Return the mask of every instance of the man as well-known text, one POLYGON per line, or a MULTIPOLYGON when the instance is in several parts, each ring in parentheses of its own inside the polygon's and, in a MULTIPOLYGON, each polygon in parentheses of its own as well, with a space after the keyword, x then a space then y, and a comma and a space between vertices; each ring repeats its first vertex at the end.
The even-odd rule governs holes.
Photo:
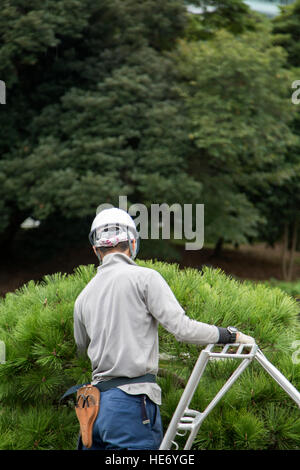
POLYGON ((115 208, 104 210, 97 215, 93 222, 89 239, 100 262, 97 273, 76 299, 74 310, 74 334, 79 353, 87 350, 92 366, 92 383, 108 388, 101 392, 100 409, 93 428, 93 444, 91 449, 158 449, 162 439, 162 427, 159 406, 161 402, 161 390, 155 380, 158 369, 158 322, 178 339, 176 340, 198 344, 243 342, 248 344, 255 342, 252 338, 241 333, 232 327, 222 328, 195 321, 186 316, 167 283, 159 273, 152 269, 138 266, 134 261, 138 250, 138 234, 133 220, 125 211, 115 208))

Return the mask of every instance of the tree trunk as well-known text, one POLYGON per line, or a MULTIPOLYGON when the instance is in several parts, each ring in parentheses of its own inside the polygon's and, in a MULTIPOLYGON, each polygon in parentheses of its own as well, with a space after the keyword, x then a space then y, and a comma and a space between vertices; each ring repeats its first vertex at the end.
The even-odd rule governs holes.
POLYGON ((223 237, 220 237, 217 242, 215 246, 214 251, 212 256, 215 257, 219 257, 221 254, 222 249, 224 240, 223 237))
POLYGON ((0 258, 3 263, 8 262, 12 262, 14 259, 14 249, 13 251, 14 244, 14 240, 16 233, 20 228, 20 224, 23 222, 27 215, 25 215, 20 212, 11 217, 11 221, 9 225, 4 232, 0 234, 0 258))
POLYGON ((284 230, 282 248, 282 275, 284 280, 286 280, 287 276, 287 271, 286 262, 288 246, 288 223, 286 222, 284 226, 284 230))
POLYGON ((299 221, 295 220, 292 227, 291 241, 290 238, 290 228, 288 223, 286 222, 284 226, 283 242, 282 247, 282 276, 285 281, 291 281, 293 277, 293 271, 295 255, 297 245, 297 241, 299 221))
POLYGON ((296 247, 297 243, 298 225, 298 220, 295 220, 293 226, 292 236, 291 245, 291 249, 290 254, 289 263, 287 275, 287 280, 290 281, 292 280, 293 274, 293 270, 295 255, 296 247))

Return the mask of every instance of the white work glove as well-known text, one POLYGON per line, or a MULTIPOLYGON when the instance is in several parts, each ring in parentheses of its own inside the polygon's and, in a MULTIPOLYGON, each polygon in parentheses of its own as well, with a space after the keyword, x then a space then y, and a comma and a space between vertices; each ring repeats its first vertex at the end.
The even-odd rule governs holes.
POLYGON ((236 337, 236 343, 249 344, 255 344, 255 339, 250 336, 244 334, 240 332, 237 332, 236 337))

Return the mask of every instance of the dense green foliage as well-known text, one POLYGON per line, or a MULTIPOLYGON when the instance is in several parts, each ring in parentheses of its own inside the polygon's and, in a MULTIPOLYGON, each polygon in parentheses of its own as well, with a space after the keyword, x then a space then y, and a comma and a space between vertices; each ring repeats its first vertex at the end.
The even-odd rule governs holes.
POLYGON ((44 220, 48 219, 59 220, 59 231, 64 232, 73 219, 79 220, 86 216, 93 217, 98 205, 108 201, 117 205, 119 195, 128 195, 133 202, 150 202, 154 200, 194 202, 202 186, 186 172, 185 148, 189 142, 182 110, 183 105, 174 88, 174 69, 164 52, 174 47, 177 37, 183 34, 185 22, 185 8, 181 0, 156 1, 150 0, 141 3, 134 0, 97 1, 57 0, 46 2, 5 0, 0 21, 0 73, 7 83, 7 112, 0 115, 0 125, 3 135, 0 145, 0 234, 6 251, 20 223, 29 215, 44 220))
POLYGON ((190 163, 203 185, 203 199, 206 209, 205 235, 209 240, 217 239, 222 236, 225 241, 244 243, 261 233, 261 228, 265 223, 267 233, 270 230, 266 213, 266 197, 271 195, 294 176, 295 166, 288 164, 286 154, 288 150, 297 140, 289 127, 295 108, 290 104, 287 86, 292 76, 285 68, 285 54, 281 49, 272 45, 272 38, 267 29, 263 27, 262 31, 248 32, 238 38, 225 31, 216 32, 212 40, 205 42, 181 41, 178 50, 178 68, 182 74, 184 82, 183 93, 191 119, 191 131, 190 138, 194 144, 190 163))
MULTIPOLYGON (((59 274, 48 276, 39 284, 31 282, 15 293, 10 293, 0 302, 0 339, 6 343, 7 363, 0 365, 0 449, 71 449, 76 447, 78 425, 74 410, 69 405, 59 405, 59 398, 69 386, 90 380, 90 365, 89 360, 76 357, 76 350, 73 338, 73 307, 75 298, 95 273, 95 266, 79 267, 74 274, 69 276, 59 274)), ((298 308, 297 303, 279 289, 232 280, 219 270, 205 269, 203 273, 190 269, 180 271, 176 265, 169 265, 165 263, 138 261, 139 265, 151 267, 158 270, 168 282, 177 298, 190 317, 205 322, 222 326, 233 324, 254 337, 267 356, 297 388, 300 381, 300 366, 292 363, 292 343, 299 337, 298 308)), ((196 449, 296 449, 300 448, 299 431, 300 424, 298 410, 291 400, 283 391, 257 364, 252 364, 204 423, 195 443, 196 449)), ((176 375, 187 381, 201 347, 177 342, 173 336, 160 327, 160 352, 176 357, 172 360, 160 360, 160 368, 167 371, 167 376, 159 376, 159 382, 163 391, 163 404, 161 408, 164 424, 166 428, 183 390, 176 381, 176 375)), ((209 365, 191 406, 202 411, 233 369, 234 363, 220 361, 209 365)))
MULTIPOLYGON (((286 68, 291 72, 291 78, 288 84, 290 90, 291 104, 293 115, 293 119, 289 126, 293 133, 298 138, 285 155, 285 160, 290 169, 290 177, 285 181, 283 180, 280 185, 275 185, 265 199, 265 212, 270 222, 271 229, 265 232, 265 238, 273 241, 278 239, 280 234, 284 234, 284 242, 293 252, 293 247, 299 246, 299 242, 300 212, 299 213, 300 201, 299 197, 300 191, 300 162, 299 158, 300 152, 300 106, 294 103, 293 96, 294 89, 291 85, 300 78, 299 34, 300 14, 300 1, 298 0, 291 5, 282 8, 281 14, 273 19, 272 26, 273 41, 287 52, 287 57, 286 68)), ((284 276, 289 281, 291 276, 284 276)))
POLYGON ((272 22, 273 24, 273 31, 276 36, 276 43, 283 47, 288 52, 288 56, 289 60, 288 62, 290 67, 300 67, 300 55, 299 32, 300 10, 300 1, 297 0, 290 5, 281 8, 281 14, 274 18, 272 22))
MULTIPOLYGON (((194 6, 202 8, 202 14, 190 15, 189 22, 185 32, 185 37, 190 40, 210 39, 214 36, 216 32, 222 29, 226 30, 236 35, 240 35, 246 31, 253 31, 259 29, 261 23, 265 23, 265 17, 256 13, 242 0, 197 0, 192 2, 194 6)), ((187 1, 186 3, 190 4, 191 2, 187 1)))
POLYGON ((273 279, 268 280, 270 281, 266 281, 266 284, 271 286, 274 287, 278 287, 291 296, 300 298, 300 281, 299 279, 293 282, 290 282, 280 281, 273 279))
POLYGON ((36 0, 4 0, 0 20, 0 76, 7 84, 7 104, 0 116, 0 250, 3 256, 9 253, 10 243, 19 241, 18 227, 28 215, 41 220, 40 237, 52 227, 67 239, 71 228, 93 218, 97 206, 105 201, 118 205, 118 196, 127 195, 130 203, 206 203, 206 239, 213 242, 220 238, 233 243, 247 242, 258 235, 272 242, 281 237, 283 227, 273 221, 278 208, 281 220, 294 218, 296 204, 290 202, 295 193, 299 162, 298 142, 299 131, 289 124, 296 110, 290 103, 290 82, 289 63, 281 47, 273 47, 270 21, 252 12, 241 0, 194 2, 216 7, 215 11, 206 11, 202 17, 188 15, 185 0, 50 0, 42 3, 36 0))

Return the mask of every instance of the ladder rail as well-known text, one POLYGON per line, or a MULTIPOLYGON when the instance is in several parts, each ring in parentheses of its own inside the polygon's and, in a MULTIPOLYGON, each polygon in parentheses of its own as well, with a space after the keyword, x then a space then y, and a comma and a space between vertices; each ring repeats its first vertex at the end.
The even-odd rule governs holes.
POLYGON ((167 450, 171 445, 172 441, 176 434, 177 426, 179 422, 190 402, 193 396, 207 364, 209 359, 209 352, 205 349, 201 351, 201 352, 181 397, 169 425, 165 435, 160 446, 160 450, 167 450))
POLYGON ((300 409, 300 394, 298 391, 286 378, 265 356, 259 349, 256 354, 255 358, 268 373, 295 402, 300 409))

